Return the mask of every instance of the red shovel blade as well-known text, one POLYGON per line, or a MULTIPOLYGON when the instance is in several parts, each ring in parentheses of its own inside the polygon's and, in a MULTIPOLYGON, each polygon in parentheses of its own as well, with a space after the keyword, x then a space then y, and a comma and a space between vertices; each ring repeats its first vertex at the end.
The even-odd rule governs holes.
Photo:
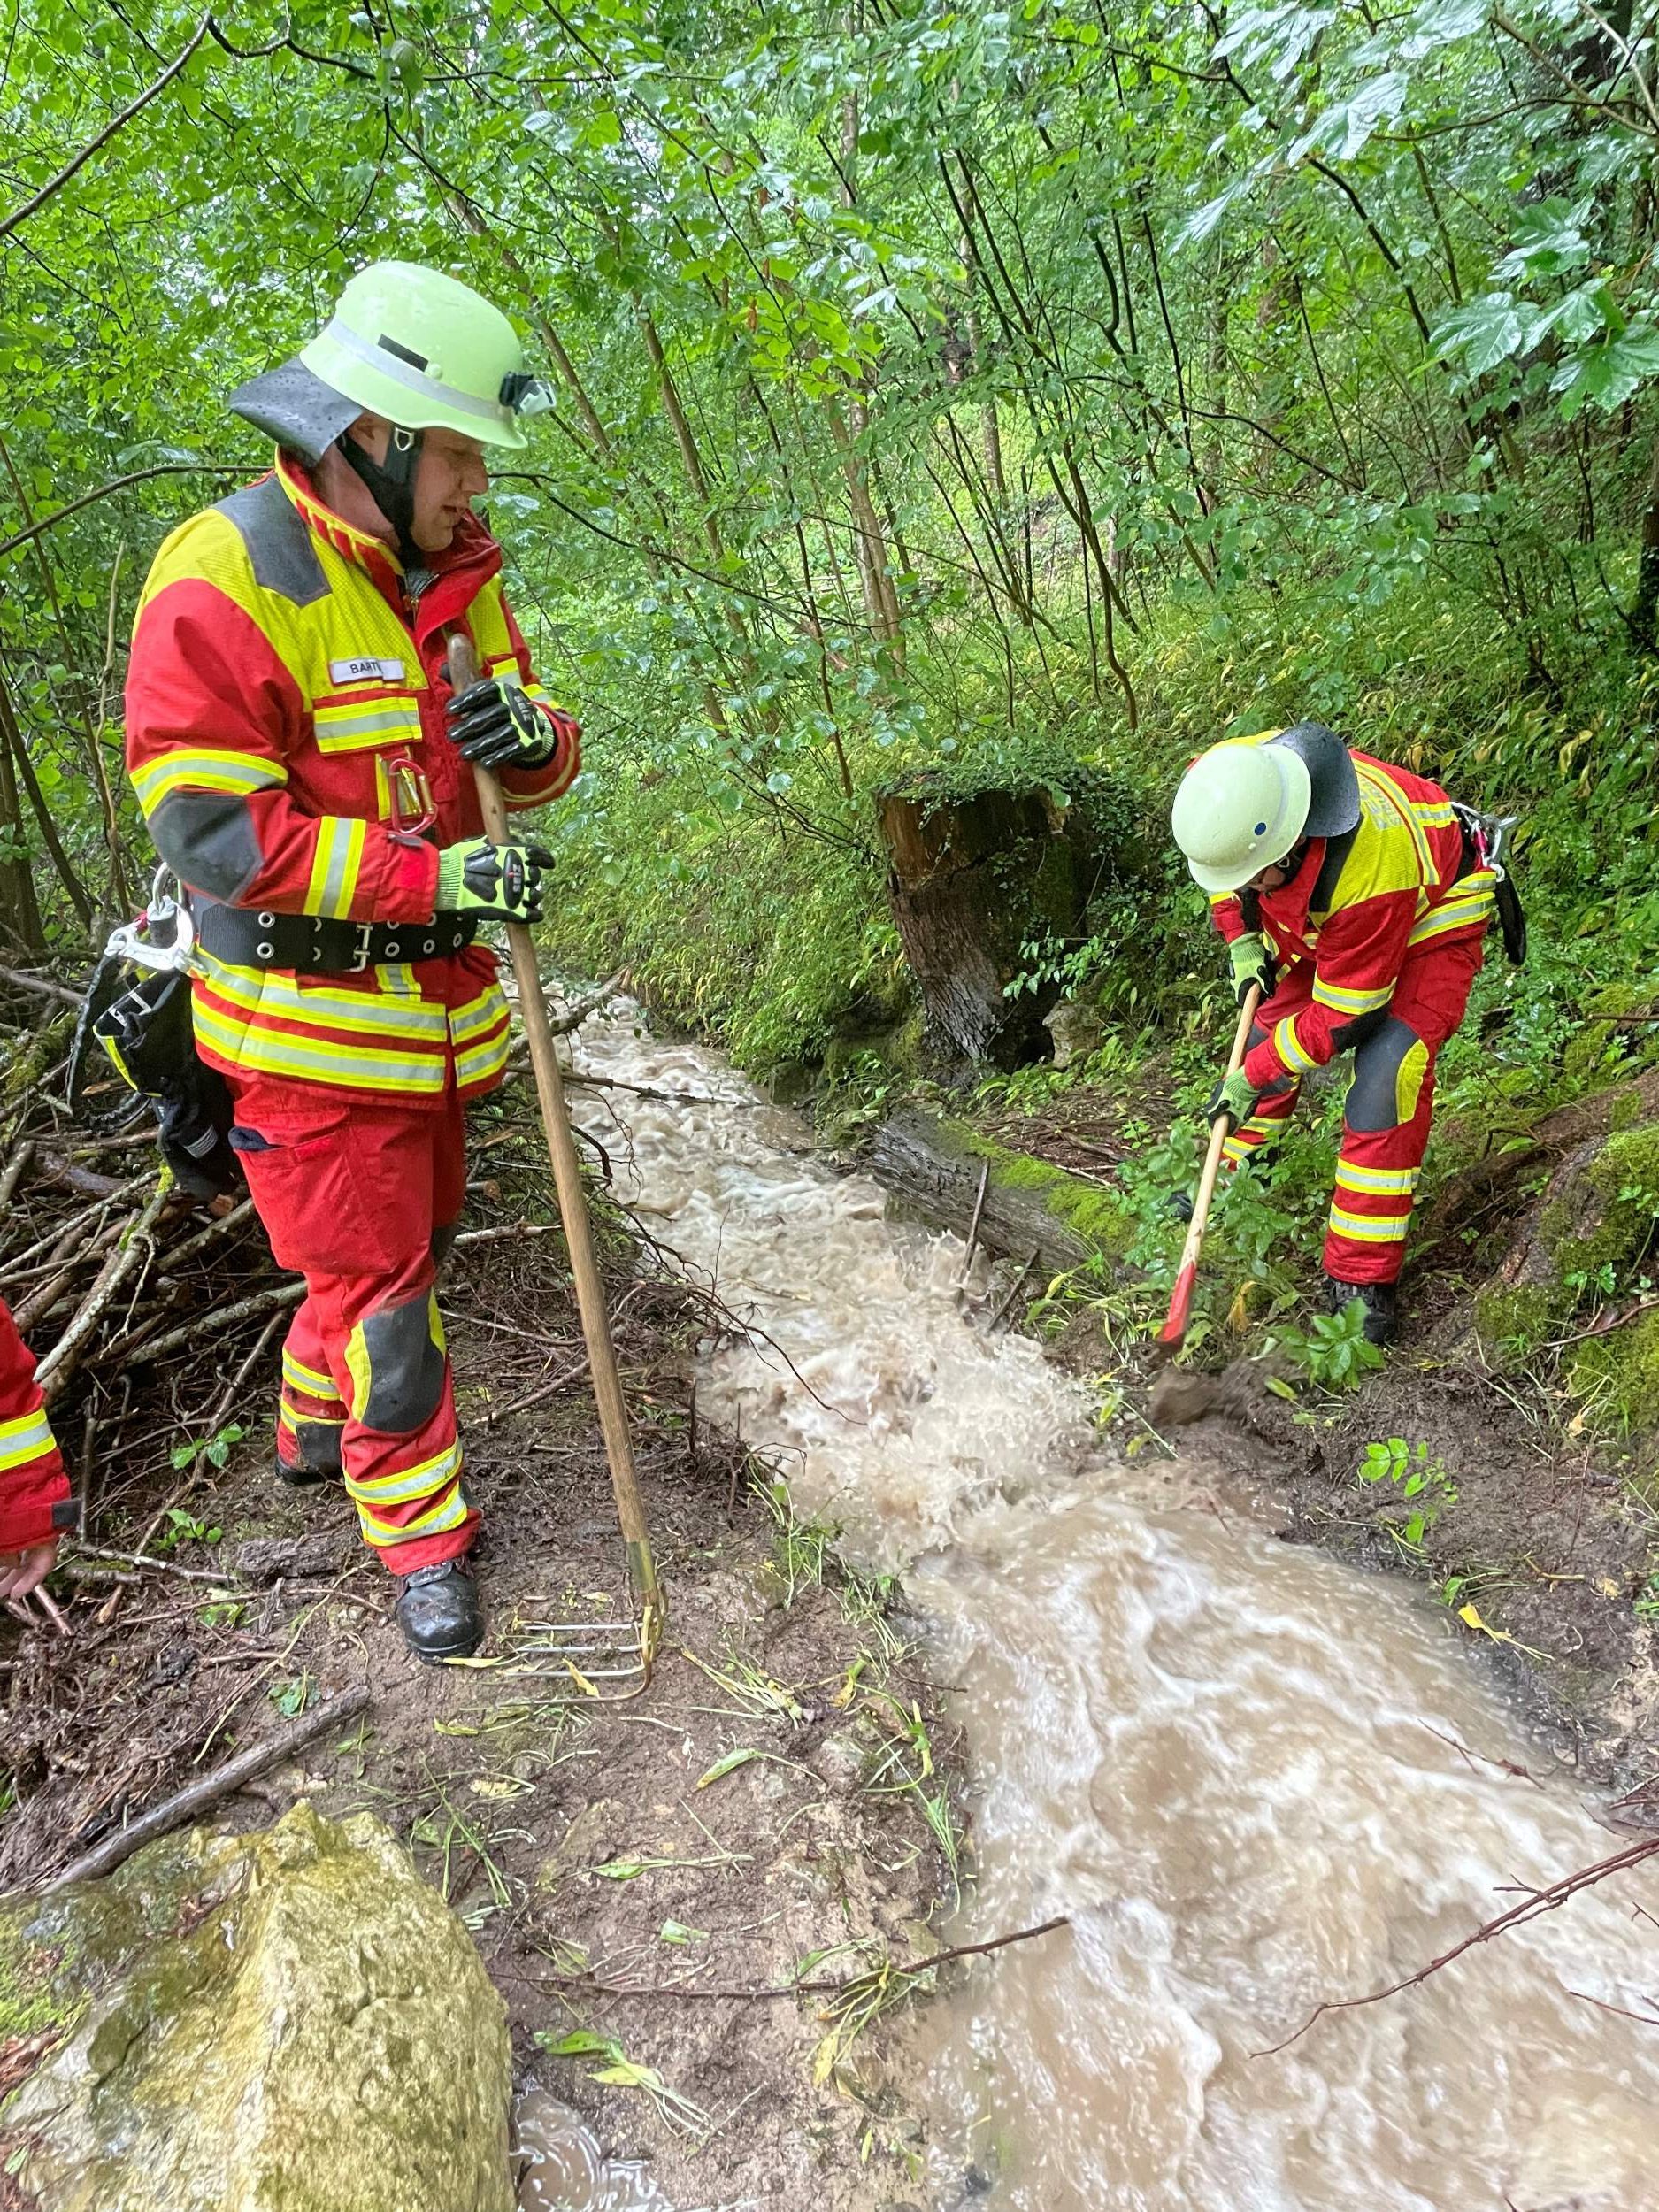
POLYGON ((1195 1282, 1197 1263, 1194 1259, 1183 1265, 1176 1280, 1165 1323, 1157 1340, 1161 1344, 1171 1347, 1179 1346, 1183 1340, 1187 1328, 1195 1282))

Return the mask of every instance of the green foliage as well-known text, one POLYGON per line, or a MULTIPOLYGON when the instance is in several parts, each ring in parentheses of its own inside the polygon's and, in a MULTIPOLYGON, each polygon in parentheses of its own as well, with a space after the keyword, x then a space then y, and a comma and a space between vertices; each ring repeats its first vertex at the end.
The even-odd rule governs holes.
POLYGON ((165 1553, 186 1542, 199 1542, 208 1546, 222 1540, 223 1530, 191 1515, 184 1509, 175 1506, 166 1508, 166 1526, 154 1540, 157 1552, 165 1553))
POLYGON ((1306 1331, 1289 1325, 1281 1325, 1272 1341, 1317 1387, 1333 1391, 1356 1389, 1367 1373, 1383 1365, 1384 1353, 1363 1336, 1364 1306, 1357 1297, 1335 1312, 1315 1316, 1306 1331))
POLYGON ((307 1671, 299 1676, 276 1681, 268 1686, 266 1694, 279 1713, 286 1717, 296 1717, 307 1711, 317 1701, 319 1692, 319 1684, 307 1671))
POLYGON ((220 1470, 227 1464, 233 1447, 242 1440, 245 1432, 241 1424, 233 1422, 224 1425, 211 1438, 186 1440, 173 1449, 170 1455, 171 1464, 178 1470, 193 1469, 204 1465, 220 1470))
POLYGON ((1366 1445, 1357 1472, 1360 1483, 1374 1486, 1387 1484, 1408 1509, 1403 1520, 1392 1525, 1397 1540, 1409 1549, 1417 1550, 1441 1512, 1456 1501, 1457 1490, 1445 1466, 1425 1441, 1410 1445, 1403 1438, 1394 1437, 1366 1445))

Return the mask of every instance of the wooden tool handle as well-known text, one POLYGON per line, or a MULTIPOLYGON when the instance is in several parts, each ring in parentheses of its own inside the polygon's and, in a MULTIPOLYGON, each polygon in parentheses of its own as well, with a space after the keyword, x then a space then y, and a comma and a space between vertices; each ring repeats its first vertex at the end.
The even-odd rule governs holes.
MULTIPOLYGON (((634 1462, 627 1415, 611 1333, 603 1285, 594 1251, 587 1200, 553 1034, 543 997, 534 939, 527 925, 509 922, 507 934, 519 1004, 572 1272, 603 1440, 633 1584, 639 1599, 660 1609, 661 1598, 651 1555, 647 1523, 634 1462)), ((478 795, 487 835, 496 846, 514 842, 502 785, 494 771, 474 764, 478 795)), ((478 679, 478 664, 472 641, 460 632, 450 632, 448 642, 452 687, 457 694, 478 679)))
MULTIPOLYGON (((1157 1342, 1173 1349, 1182 1342, 1188 1323, 1199 1256, 1229 1128, 1227 1118, 1222 1115, 1214 1122, 1167 1317, 1157 1342)), ((1229 1077, 1241 1066, 1261 995, 1260 985, 1252 985, 1240 1008, 1226 1071, 1229 1077)))

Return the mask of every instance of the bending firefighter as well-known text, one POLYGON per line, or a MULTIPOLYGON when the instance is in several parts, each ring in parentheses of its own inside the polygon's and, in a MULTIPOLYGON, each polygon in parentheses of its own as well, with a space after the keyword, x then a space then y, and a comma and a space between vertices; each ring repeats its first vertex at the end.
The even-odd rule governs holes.
POLYGON ((465 286, 431 270, 388 262, 353 278, 326 327, 297 357, 234 393, 229 406, 276 442, 273 472, 175 530, 158 553, 140 604, 127 693, 127 765, 157 848, 191 895, 196 932, 194 1026, 200 1057, 226 1079, 234 1110, 230 1135, 279 1264, 303 1273, 306 1293, 283 1349, 277 1471, 295 1486, 343 1474, 366 1540, 400 1582, 396 1615, 411 1648, 429 1660, 471 1652, 482 1631, 468 1555, 480 1525, 465 1490, 449 1368, 433 1286, 461 1209, 465 1180, 462 1104, 499 1083, 508 1050, 508 1013, 491 953, 473 941, 481 919, 537 919, 545 851, 531 844, 495 849, 483 837, 472 763, 498 770, 511 809, 534 808, 565 792, 578 771, 579 726, 544 695, 502 589, 502 550, 471 509, 488 486, 484 449, 522 447, 519 417, 541 400, 508 319, 465 286), (446 671, 449 638, 470 635, 484 676, 456 698, 446 671))
POLYGON ((1461 1023, 1500 889, 1512 956, 1520 957, 1521 917, 1500 857, 1509 827, 1456 806, 1436 783, 1348 749, 1324 726, 1307 722, 1214 746, 1190 767, 1173 801, 1172 830, 1225 940, 1240 1003, 1258 982, 1263 993, 1242 1068, 1217 1087, 1208 1113, 1232 1125, 1223 1156, 1233 1166, 1281 1131, 1296 1104, 1302 1079, 1344 1050, 1355 1055, 1323 1261, 1333 1306, 1363 1300, 1367 1338, 1386 1343, 1395 1332, 1395 1286, 1431 1125, 1437 1054, 1461 1023))

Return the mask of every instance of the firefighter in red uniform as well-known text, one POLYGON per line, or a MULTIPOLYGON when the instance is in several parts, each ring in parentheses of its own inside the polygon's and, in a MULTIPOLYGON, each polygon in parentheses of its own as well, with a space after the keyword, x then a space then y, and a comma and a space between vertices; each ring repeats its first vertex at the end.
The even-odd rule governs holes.
POLYGON ((471 289, 438 272, 388 262, 354 277, 326 327, 296 358, 244 386, 228 403, 276 442, 273 472, 181 526, 158 552, 139 607, 127 694, 127 765, 157 849, 191 894, 196 932, 193 1010, 197 1052, 227 1079, 235 1110, 231 1136, 279 1264, 303 1272, 307 1291, 283 1348, 277 1471, 296 1486, 342 1474, 366 1540, 398 1580, 397 1617, 411 1649, 430 1660, 472 1652, 483 1629, 468 1557, 480 1522, 465 1493, 449 1361, 433 1287, 464 1198, 463 1102, 498 1084, 507 1055, 508 1016, 492 953, 473 941, 482 919, 536 920, 547 852, 528 843, 497 850, 483 837, 472 763, 497 770, 511 809, 534 808, 566 791, 578 771, 579 726, 541 691, 501 586, 502 551, 471 508, 487 487, 484 450, 523 446, 519 418, 541 400, 510 322, 471 289), (457 698, 447 673, 449 640, 470 635, 482 674, 457 698))
POLYGON ((1264 991, 1242 1068, 1217 1087, 1208 1115, 1231 1124, 1224 1155, 1233 1166, 1280 1131, 1295 1107, 1302 1079, 1344 1049, 1355 1054, 1323 1262, 1334 1307, 1362 1300, 1368 1339, 1386 1343, 1396 1328, 1395 1287, 1431 1124, 1436 1056, 1462 1021, 1494 908, 1495 877, 1479 839, 1438 784, 1347 748, 1324 726, 1307 722, 1216 745, 1191 766, 1173 802, 1173 832, 1226 942, 1240 1002, 1256 983, 1264 991))
POLYGON ((35 1378, 35 1362, 23 1343, 8 1307, 0 1301, 0 1602, 21 1600, 42 1583, 53 1564, 59 1532, 74 1520, 69 1485, 35 1378))

